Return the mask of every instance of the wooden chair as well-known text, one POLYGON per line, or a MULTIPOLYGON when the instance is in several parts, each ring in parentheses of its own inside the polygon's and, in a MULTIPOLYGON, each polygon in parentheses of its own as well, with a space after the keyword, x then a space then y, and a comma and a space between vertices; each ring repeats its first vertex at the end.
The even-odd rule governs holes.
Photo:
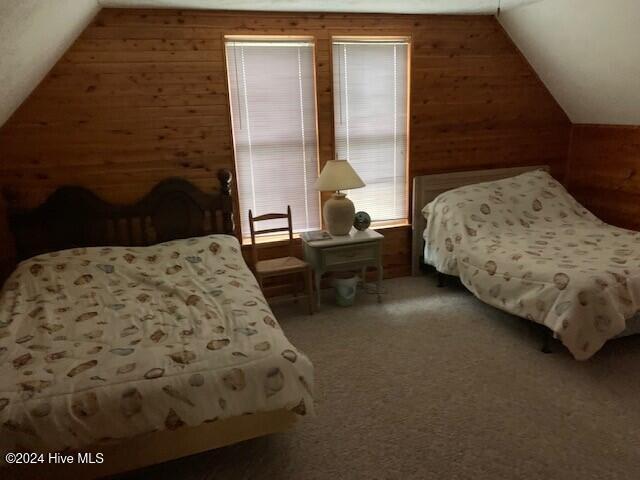
MULTIPOLYGON (((313 314, 314 304, 313 306, 314 299, 312 281, 312 270, 310 265, 304 261, 294 256, 291 210, 289 205, 286 214, 274 213, 270 213, 254 217, 252 211, 249 209, 249 222, 251 235, 252 249, 252 258, 256 277, 262 290, 263 288, 263 280, 268 277, 303 274, 304 282, 308 302, 309 314, 313 314), (276 233, 288 231, 288 240, 289 256, 266 260, 259 260, 258 251, 262 246, 256 243, 256 235, 276 233), (262 221, 274 220, 277 219, 287 219, 287 227, 282 227, 259 230, 255 230, 254 223, 262 221)), ((294 281, 294 296, 297 296, 297 285, 294 281)))

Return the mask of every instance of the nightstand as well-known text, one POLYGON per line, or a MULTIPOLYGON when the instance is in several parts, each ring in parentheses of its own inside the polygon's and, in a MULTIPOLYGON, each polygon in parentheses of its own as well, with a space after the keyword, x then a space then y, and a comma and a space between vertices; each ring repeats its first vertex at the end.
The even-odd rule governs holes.
POLYGON ((368 266, 377 268, 378 277, 377 282, 377 290, 378 302, 381 302, 381 285, 383 276, 382 249, 383 235, 373 230, 360 231, 352 229, 349 235, 337 236, 324 240, 308 241, 302 236, 305 261, 311 265, 314 271, 317 294, 317 305, 320 306, 320 283, 322 275, 327 272, 361 269, 363 283, 365 280, 365 276, 368 266))

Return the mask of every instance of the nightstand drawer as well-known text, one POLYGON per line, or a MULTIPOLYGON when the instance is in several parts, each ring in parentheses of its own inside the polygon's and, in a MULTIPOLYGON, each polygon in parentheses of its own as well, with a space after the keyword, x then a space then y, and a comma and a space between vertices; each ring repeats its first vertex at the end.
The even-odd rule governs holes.
POLYGON ((329 267, 338 265, 349 264, 355 262, 364 262, 368 261, 375 262, 378 258, 378 242, 369 242, 371 243, 328 248, 322 251, 325 266, 329 267))

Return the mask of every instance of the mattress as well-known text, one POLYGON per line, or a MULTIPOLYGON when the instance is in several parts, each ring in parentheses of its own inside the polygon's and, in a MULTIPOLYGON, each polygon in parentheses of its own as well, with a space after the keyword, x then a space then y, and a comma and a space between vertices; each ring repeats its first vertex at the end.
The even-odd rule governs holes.
POLYGON ((442 273, 459 276, 464 285, 481 300, 505 311, 548 326, 578 360, 586 360, 598 351, 607 340, 625 333, 627 323, 640 309, 640 233, 611 226, 601 221, 581 205, 556 181, 545 171, 535 171, 507 179, 466 186, 443 193, 422 209, 428 225, 424 232, 425 246, 425 261, 442 273))
POLYGON ((232 236, 215 235, 137 248, 87 248, 51 253, 23 262, 6 283, 0 295, 0 447, 1 451, 24 449, 31 451, 75 449, 161 430, 173 430, 240 415, 286 409, 302 414, 312 412, 313 367, 309 359, 287 340, 242 257, 238 241, 232 236))

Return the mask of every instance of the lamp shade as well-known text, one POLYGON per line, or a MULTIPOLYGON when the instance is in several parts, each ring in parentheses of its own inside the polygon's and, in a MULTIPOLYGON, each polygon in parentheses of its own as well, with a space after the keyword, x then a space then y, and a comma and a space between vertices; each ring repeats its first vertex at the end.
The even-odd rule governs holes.
POLYGON ((316 189, 320 191, 335 191, 359 188, 364 187, 365 184, 348 162, 347 160, 329 160, 325 165, 315 184, 316 189))

